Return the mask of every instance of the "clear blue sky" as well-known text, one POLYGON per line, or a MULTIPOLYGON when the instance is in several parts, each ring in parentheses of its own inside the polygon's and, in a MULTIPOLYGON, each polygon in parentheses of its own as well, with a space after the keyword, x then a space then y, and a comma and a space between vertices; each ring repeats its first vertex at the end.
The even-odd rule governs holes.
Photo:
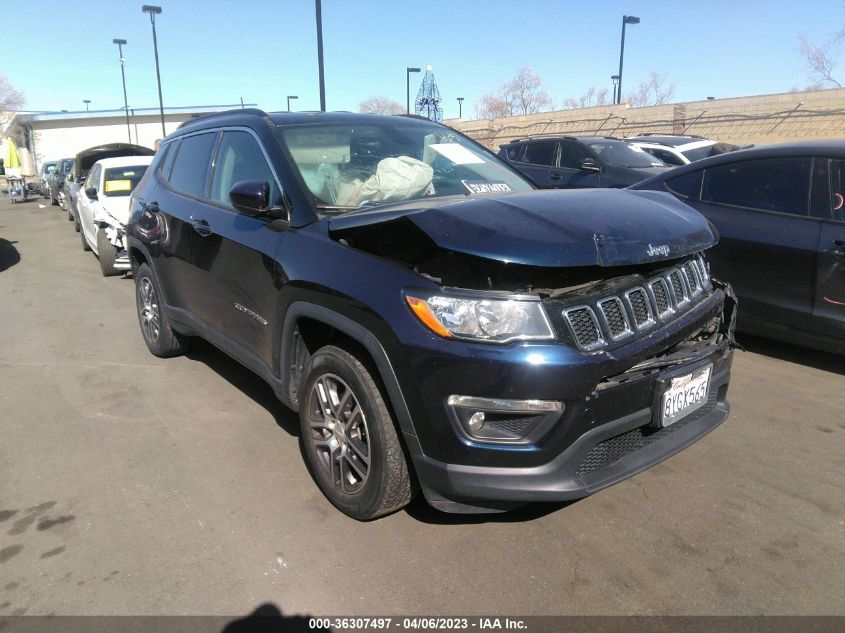
MULTIPOLYGON (((626 88, 632 88, 654 71, 666 74, 674 85, 676 101, 780 92, 810 84, 798 50, 801 34, 821 43, 845 26, 845 2, 828 0, 651 0, 647 1, 481 0, 323 0, 323 18, 327 109, 356 111, 359 101, 378 94, 405 103, 405 66, 433 66, 447 117, 457 116, 456 96, 464 96, 465 119, 479 97, 512 77, 521 65, 532 65, 556 102, 583 94, 590 86, 610 87, 610 75, 617 72, 622 14, 637 15, 643 21, 627 30, 624 79, 626 88)), ((156 18, 165 107, 253 102, 268 111, 285 109, 285 95, 298 94, 297 110, 319 109, 314 1, 306 0, 159 0, 164 12, 156 18)), ((0 70, 25 96, 28 110, 84 110, 83 99, 91 99, 91 109, 119 108, 123 105, 116 37, 128 40, 125 52, 129 107, 154 107, 158 104, 150 22, 140 9, 145 0, 98 0, 46 1, 2 0, 4 52, 0 70)), ((412 75, 412 99, 422 77, 412 75)), ((845 79, 845 59, 838 70, 845 79)))

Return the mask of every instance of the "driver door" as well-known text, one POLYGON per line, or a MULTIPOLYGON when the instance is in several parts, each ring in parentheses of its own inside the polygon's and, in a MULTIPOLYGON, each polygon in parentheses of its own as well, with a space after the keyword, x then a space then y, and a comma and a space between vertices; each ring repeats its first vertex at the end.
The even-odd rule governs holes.
POLYGON ((574 141, 561 141, 558 166, 551 168, 550 179, 555 187, 566 188, 589 188, 601 186, 599 163, 586 147, 574 141), (589 159, 594 162, 596 170, 583 168, 584 162, 589 159))

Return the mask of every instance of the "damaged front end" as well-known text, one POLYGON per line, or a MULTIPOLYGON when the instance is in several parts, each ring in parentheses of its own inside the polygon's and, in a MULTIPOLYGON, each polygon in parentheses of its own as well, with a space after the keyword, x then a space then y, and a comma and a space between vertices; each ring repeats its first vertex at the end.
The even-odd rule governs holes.
MULTIPOLYGON (((671 455, 719 425, 728 415, 727 393, 734 342, 736 299, 729 285, 711 278, 704 252, 718 239, 707 222, 682 204, 680 210, 661 198, 678 222, 672 227, 650 225, 622 212, 615 220, 605 205, 597 216, 561 214, 546 222, 533 250, 525 245, 540 221, 529 215, 529 228, 511 223, 511 232, 496 213, 464 216, 452 209, 389 212, 376 219, 352 218, 329 226, 332 238, 350 248, 373 255, 414 272, 427 283, 404 290, 409 309, 433 336, 405 342, 423 406, 415 415, 420 420, 418 436, 405 438, 413 448, 419 442, 418 469, 425 471, 425 492, 430 502, 454 510, 468 503, 576 499, 631 475, 671 455), (601 229, 588 234, 591 224, 601 229)), ((600 196, 606 202, 630 201, 624 191, 600 196)))
MULTIPOLYGON (((126 227, 124 223, 110 214, 107 209, 95 209, 92 219, 98 233, 98 251, 109 246, 114 258, 113 269, 118 270, 127 270, 131 268, 126 244, 126 227), (102 231, 102 236, 99 235, 102 231)), ((99 256, 106 256, 105 252, 99 256)))

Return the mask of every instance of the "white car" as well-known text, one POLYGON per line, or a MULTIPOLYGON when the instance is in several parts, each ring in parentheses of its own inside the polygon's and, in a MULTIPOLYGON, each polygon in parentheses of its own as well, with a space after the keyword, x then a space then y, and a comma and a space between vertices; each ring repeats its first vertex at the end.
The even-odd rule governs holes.
POLYGON ((93 250, 98 257, 103 276, 112 276, 131 267, 125 247, 125 225, 129 218, 130 195, 152 161, 153 156, 129 156, 102 159, 92 166, 77 201, 77 206, 83 250, 93 250))
POLYGON ((639 136, 626 138, 627 141, 666 163, 673 166, 684 165, 713 155, 735 150, 738 146, 694 136, 674 135, 660 135, 644 134, 639 136))

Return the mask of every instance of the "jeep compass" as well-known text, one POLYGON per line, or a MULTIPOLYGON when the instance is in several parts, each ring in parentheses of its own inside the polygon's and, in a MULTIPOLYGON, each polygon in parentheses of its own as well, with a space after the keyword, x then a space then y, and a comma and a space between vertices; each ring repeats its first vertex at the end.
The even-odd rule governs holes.
POLYGON ((371 519, 404 507, 419 490, 433 507, 452 512, 500 512, 529 502, 577 499, 635 474, 691 444, 726 420, 735 302, 730 288, 711 277, 704 252, 718 241, 709 222, 667 193, 612 190, 538 191, 491 152, 448 127, 415 117, 338 113, 273 113, 244 109, 192 119, 166 138, 133 194, 127 236, 141 332, 151 353, 164 357, 183 353, 194 336, 206 339, 270 383, 279 399, 299 413, 302 451, 313 480, 336 508, 359 520, 371 519))

